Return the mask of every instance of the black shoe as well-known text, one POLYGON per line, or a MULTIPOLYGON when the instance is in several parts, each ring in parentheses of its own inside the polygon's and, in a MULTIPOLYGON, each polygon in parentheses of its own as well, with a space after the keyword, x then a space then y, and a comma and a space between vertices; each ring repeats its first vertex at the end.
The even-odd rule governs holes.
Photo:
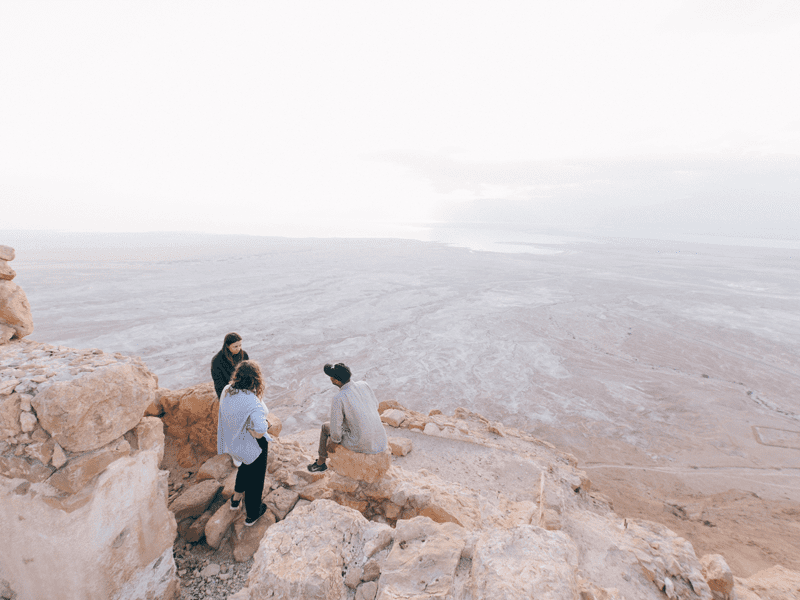
POLYGON ((238 510, 240 506, 241 502, 241 498, 240 500, 233 500, 233 497, 231 497, 230 502, 230 509, 233 510, 238 510))
POLYGON ((318 464, 315 460, 315 462, 308 465, 307 468, 310 472, 322 472, 326 471, 328 467, 326 463, 320 464, 322 465, 318 464))
POLYGON ((254 518, 246 517, 244 525, 247 526, 252 526, 260 517, 264 515, 267 509, 266 504, 262 503, 260 506, 259 515, 254 518))

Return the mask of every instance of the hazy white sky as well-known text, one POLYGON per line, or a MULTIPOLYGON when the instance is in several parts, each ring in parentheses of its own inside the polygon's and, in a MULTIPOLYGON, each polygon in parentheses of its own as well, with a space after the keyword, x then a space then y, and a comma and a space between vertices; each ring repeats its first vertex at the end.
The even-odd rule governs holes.
POLYGON ((621 209, 652 213, 653 205, 675 218, 689 206, 708 201, 718 222, 734 204, 736 214, 772 215, 762 224, 800 228, 800 8, 797 1, 549 2, 49 2, 0 0, 0 229, 44 228, 90 231, 187 230, 232 233, 298 233, 308 222, 336 228, 342 223, 407 222, 489 218, 594 219, 621 209))

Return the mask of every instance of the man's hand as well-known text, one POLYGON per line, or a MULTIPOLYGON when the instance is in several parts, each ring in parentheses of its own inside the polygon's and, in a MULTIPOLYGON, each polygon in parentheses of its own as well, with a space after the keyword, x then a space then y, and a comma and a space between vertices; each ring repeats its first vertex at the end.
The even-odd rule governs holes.
POLYGON ((257 433, 253 430, 251 429, 246 430, 248 431, 253 438, 258 439, 263 438, 264 434, 262 433, 257 433))
POLYGON ((335 453, 337 448, 339 444, 329 439, 328 440, 326 446, 326 448, 329 454, 331 454, 335 453))

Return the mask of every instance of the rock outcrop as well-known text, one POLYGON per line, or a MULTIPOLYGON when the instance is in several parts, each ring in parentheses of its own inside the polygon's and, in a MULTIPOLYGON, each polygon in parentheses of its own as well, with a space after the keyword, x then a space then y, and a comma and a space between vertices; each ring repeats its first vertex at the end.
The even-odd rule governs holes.
POLYGON ((156 379, 139 360, 122 356, 50 346, 22 340, 0 345, 0 465, 0 524, 4 542, 0 547, 0 580, 18 600, 48 598, 77 599, 173 598, 180 592, 172 550, 176 523, 167 506, 167 473, 158 469, 164 450, 163 424, 157 418, 141 416, 155 395, 156 379))
POLYGON ((0 345, 13 339, 20 339, 32 333, 33 327, 30 305, 24 291, 12 281, 17 273, 7 264, 15 258, 15 250, 8 246, 0 245, 0 345))

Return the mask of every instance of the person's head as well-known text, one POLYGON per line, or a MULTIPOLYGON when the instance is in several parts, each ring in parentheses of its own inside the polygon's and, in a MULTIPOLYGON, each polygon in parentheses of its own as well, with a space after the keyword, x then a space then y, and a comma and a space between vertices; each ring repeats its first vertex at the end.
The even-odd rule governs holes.
POLYGON ((351 378, 351 370, 343 363, 338 363, 334 365, 327 363, 324 367, 325 374, 329 376, 333 384, 339 387, 349 382, 351 378))
POLYGON ((250 391, 260 398, 263 396, 264 388, 263 379, 259 365, 255 361, 249 360, 245 360, 238 364, 231 378, 231 393, 245 390, 250 391))
POLYGON ((242 337, 237 333, 233 332, 227 334, 224 339, 223 351, 226 356, 230 359, 234 356, 241 353, 242 345, 242 337))

